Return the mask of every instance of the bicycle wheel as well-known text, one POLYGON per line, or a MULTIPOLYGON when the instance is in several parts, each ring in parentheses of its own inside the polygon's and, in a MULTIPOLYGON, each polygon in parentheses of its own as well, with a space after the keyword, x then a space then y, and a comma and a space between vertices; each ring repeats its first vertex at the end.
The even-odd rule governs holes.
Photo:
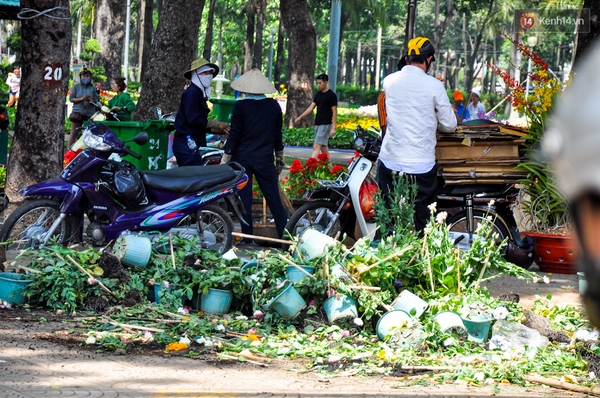
MULTIPOLYGON (((461 211, 454 215, 448 222, 451 232, 468 233, 467 226, 467 216, 466 211, 461 211)), ((492 215, 493 223, 493 230, 492 232, 498 235, 496 242, 499 243, 503 241, 506 237, 510 237, 509 231, 502 221, 499 218, 492 215)), ((488 215, 487 213, 481 210, 475 209, 473 211, 473 228, 475 232, 479 226, 488 215)), ((466 238, 459 242, 460 249, 468 250, 472 244, 466 238)))

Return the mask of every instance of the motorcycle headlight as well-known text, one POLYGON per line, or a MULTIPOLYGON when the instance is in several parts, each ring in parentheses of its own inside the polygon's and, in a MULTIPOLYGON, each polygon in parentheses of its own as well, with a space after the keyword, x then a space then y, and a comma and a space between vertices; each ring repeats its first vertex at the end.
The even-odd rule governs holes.
POLYGON ((353 149, 362 154, 363 153, 365 149, 366 141, 361 137, 356 137, 354 141, 353 142, 353 149))
POLYGON ((88 128, 86 128, 83 133, 83 141, 86 146, 93 149, 101 151, 109 151, 113 149, 112 146, 105 143, 103 137, 92 133, 92 131, 88 128))

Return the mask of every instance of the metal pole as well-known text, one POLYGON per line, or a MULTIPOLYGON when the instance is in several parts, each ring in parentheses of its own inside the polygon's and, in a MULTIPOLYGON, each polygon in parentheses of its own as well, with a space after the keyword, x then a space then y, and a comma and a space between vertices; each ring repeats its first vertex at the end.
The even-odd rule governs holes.
POLYGON ((378 26, 377 47, 376 68, 375 90, 379 90, 381 78, 381 48, 382 34, 382 30, 381 26, 378 26))
POLYGON ((341 18, 341 12, 342 4, 341 0, 332 0, 331 9, 330 32, 327 73, 329 77, 329 88, 334 91, 336 90, 339 49, 341 18))
POLYGON ((125 34, 124 57, 124 76, 126 82, 128 79, 129 57, 129 48, 130 16, 131 0, 127 0, 126 20, 125 25, 125 34))

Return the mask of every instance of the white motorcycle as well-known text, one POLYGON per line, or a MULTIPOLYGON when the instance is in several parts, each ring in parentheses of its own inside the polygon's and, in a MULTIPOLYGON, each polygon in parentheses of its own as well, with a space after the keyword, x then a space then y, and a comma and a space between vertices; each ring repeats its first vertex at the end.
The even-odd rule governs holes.
POLYGON ((377 182, 369 175, 378 156, 381 144, 381 139, 372 135, 358 126, 352 146, 355 151, 359 154, 352 159, 348 169, 348 173, 343 173, 335 180, 318 180, 319 187, 306 193, 304 197, 310 201, 293 213, 286 226, 287 231, 293 236, 299 236, 307 229, 313 229, 332 237, 341 236, 345 234, 355 240, 361 236, 354 236, 357 223, 362 236, 371 235, 376 228, 374 220, 375 212, 372 206, 377 189, 377 182))

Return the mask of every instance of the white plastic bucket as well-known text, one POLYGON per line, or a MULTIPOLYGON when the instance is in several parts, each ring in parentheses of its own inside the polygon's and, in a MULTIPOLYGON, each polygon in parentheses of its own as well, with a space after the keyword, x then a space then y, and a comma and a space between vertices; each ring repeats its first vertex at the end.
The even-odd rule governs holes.
POLYGON ((309 261, 315 258, 322 256, 328 246, 335 246, 336 242, 333 238, 314 229, 309 228, 302 232, 298 245, 298 249, 301 252, 304 259, 309 261))
POLYGON ((391 306, 395 309, 404 311, 409 314, 414 316, 416 318, 420 317, 428 307, 428 303, 422 299, 418 296, 408 290, 403 290, 392 303, 391 306), (414 315, 412 313, 414 308, 414 315))

